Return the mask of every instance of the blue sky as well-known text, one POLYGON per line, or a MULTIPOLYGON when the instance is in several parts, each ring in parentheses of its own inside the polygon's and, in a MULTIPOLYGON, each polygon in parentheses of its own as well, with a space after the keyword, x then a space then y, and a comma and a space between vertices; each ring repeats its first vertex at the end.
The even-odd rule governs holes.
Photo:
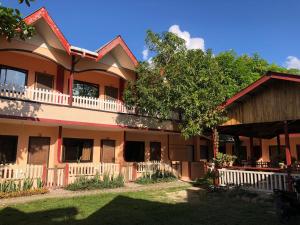
POLYGON ((17 0, 1 0, 2 5, 19 8, 24 16, 44 5, 61 30, 72 45, 94 50, 120 33, 138 59, 143 59, 142 54, 146 29, 150 29, 157 32, 167 31, 173 24, 173 30, 178 32, 185 31, 189 33, 184 33, 185 37, 198 38, 191 41, 191 46, 201 47, 210 48, 216 53, 225 50, 233 49, 240 54, 244 53, 251 54, 256 52, 269 61, 282 65, 300 67, 300 25, 300 1, 296 0, 202 0, 150 0, 146 1, 138 0, 116 0, 112 1, 86 0, 36 0, 30 8, 18 5, 17 0))

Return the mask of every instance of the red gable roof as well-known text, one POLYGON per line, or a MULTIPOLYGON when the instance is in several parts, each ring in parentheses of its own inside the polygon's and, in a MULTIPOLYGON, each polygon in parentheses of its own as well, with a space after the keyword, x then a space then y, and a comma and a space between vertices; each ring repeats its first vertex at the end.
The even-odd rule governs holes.
POLYGON ((228 107, 229 106, 240 99, 245 96, 249 93, 253 91, 265 83, 272 79, 283 80, 295 82, 299 82, 300 84, 300 75, 296 75, 292 74, 281 73, 269 71, 266 74, 256 81, 230 98, 221 106, 226 107, 228 107))
POLYGON ((30 25, 31 24, 42 18, 43 18, 52 30, 62 45, 65 49, 68 54, 70 54, 70 46, 71 46, 66 39, 53 20, 50 16, 47 11, 44 7, 43 7, 31 14, 25 18, 24 19, 25 22, 30 25))
POLYGON ((136 66, 138 65, 138 62, 136 58, 128 47, 127 45, 120 35, 105 45, 103 46, 98 50, 97 51, 99 55, 98 56, 98 62, 102 58, 109 52, 114 48, 120 45, 132 61, 135 67, 136 66))
MULTIPOLYGON (((71 46, 58 27, 50 16, 47 10, 43 7, 28 16, 24 18, 24 21, 28 24, 32 24, 39 20, 40 19, 44 19, 49 26, 52 30, 68 54, 77 54, 78 56, 78 52, 72 51, 71 46)), ((95 59, 98 61, 102 59, 106 54, 119 45, 123 48, 125 52, 131 60, 133 62, 134 66, 138 66, 138 62, 136 58, 128 47, 127 45, 120 35, 102 47, 97 51, 98 55, 99 56, 95 59)), ((89 54, 83 54, 82 57, 84 57, 95 58, 90 56, 89 55, 89 54)))

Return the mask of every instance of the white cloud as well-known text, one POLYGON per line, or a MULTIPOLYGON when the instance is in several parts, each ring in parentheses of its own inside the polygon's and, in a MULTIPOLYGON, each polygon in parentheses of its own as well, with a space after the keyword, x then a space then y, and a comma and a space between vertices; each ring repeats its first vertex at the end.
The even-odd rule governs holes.
POLYGON ((300 59, 294 56, 288 56, 285 63, 285 67, 289 69, 293 68, 296 69, 300 69, 300 59))
POLYGON ((169 32, 171 32, 175 34, 179 37, 185 40, 186 41, 186 45, 187 49, 198 49, 205 50, 204 39, 200 37, 194 37, 193 39, 188 31, 182 31, 179 26, 180 25, 173 25, 169 28, 169 32))
POLYGON ((149 50, 145 48, 142 52, 143 58, 143 60, 147 60, 149 55, 149 50))

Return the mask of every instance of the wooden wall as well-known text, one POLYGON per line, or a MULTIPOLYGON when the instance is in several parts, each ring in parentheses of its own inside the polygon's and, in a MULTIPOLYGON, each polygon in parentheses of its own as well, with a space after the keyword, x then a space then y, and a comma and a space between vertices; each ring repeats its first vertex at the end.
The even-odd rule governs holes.
POLYGON ((300 84, 295 82, 274 80, 266 84, 254 93, 245 98, 241 101, 236 103, 227 109, 227 114, 228 120, 222 125, 232 125, 252 123, 270 122, 288 120, 293 120, 300 119, 300 84))

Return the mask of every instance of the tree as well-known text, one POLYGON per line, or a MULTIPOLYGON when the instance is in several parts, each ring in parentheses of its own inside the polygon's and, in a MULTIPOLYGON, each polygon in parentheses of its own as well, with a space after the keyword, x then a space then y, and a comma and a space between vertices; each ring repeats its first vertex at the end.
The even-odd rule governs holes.
MULTIPOLYGON (((4 37, 9 41, 13 38, 19 38, 23 40, 24 40, 33 36, 35 32, 35 30, 33 26, 28 25, 24 22, 19 10, 18 9, 8 8, 0 5, 0 35, 4 37)), ((19 0, 20 4, 24 2, 25 2, 27 6, 30 6, 30 2, 34 1, 32 0, 19 0)))
POLYGON ((288 69, 279 66, 275 64, 269 64, 266 60, 262 58, 256 53, 250 56, 245 54, 238 56, 232 49, 231 51, 227 51, 219 53, 216 58, 220 67, 226 78, 227 83, 223 84, 226 86, 226 98, 230 97, 242 89, 246 87, 258 79, 268 71, 287 73, 300 74, 300 71, 296 69, 288 69))
POLYGON ((124 95, 125 102, 128 107, 135 107, 139 113, 148 115, 163 119, 169 118, 172 113, 176 112, 180 114, 179 123, 179 127, 182 133, 185 138, 201 134, 205 128, 212 128, 222 120, 222 110, 218 107, 225 99, 225 90, 223 85, 225 83, 225 78, 211 50, 204 52, 200 49, 194 50, 188 50, 185 46, 184 40, 169 32, 158 34, 148 30, 146 40, 146 44, 148 48, 154 55, 151 62, 141 62, 137 68, 137 79, 135 83, 130 82, 125 90, 124 95))

